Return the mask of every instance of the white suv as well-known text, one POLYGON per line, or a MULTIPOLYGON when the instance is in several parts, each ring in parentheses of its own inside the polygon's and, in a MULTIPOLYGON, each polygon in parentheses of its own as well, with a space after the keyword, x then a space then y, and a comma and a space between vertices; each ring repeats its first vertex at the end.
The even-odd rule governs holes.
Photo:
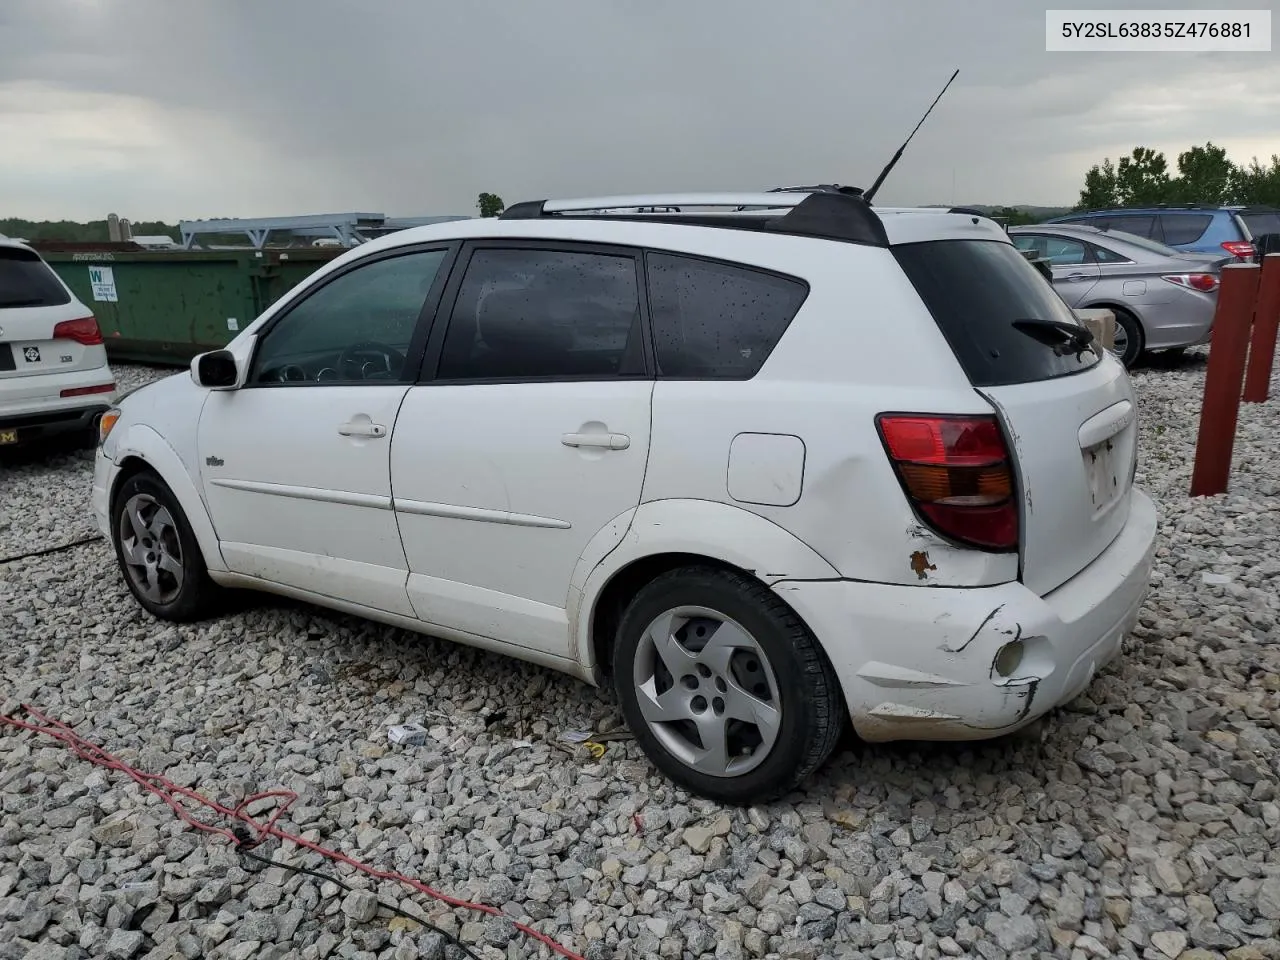
POLYGON ((499 217, 427 226, 378 239, 338 258, 274 305, 223 350, 199 356, 185 375, 144 387, 105 418, 92 502, 134 595, 155 616, 185 620, 214 610, 220 587, 263 589, 523 658, 598 683, 611 680, 637 741, 663 772, 700 795, 742 804, 791 790, 827 758, 847 721, 863 739, 980 739, 1013 731, 1078 695, 1118 649, 1146 594, 1156 526, 1153 503, 1133 485, 1137 431, 1131 382, 994 222, 963 212, 873 209, 860 197, 828 192, 617 197, 520 204, 499 217))
POLYGON ((0 449, 54 434, 78 431, 90 437, 96 417, 109 408, 115 387, 98 323, 89 309, 79 301, 34 250, 23 243, 0 237, 0 449))

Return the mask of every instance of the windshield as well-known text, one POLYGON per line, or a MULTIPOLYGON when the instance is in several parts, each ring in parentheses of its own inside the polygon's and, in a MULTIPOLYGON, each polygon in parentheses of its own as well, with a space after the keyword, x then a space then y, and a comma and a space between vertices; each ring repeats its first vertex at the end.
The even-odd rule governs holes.
POLYGON ((975 387, 989 387, 1033 382, 1076 373, 1098 364, 1102 354, 1091 347, 1069 345, 1070 331, 1084 329, 1049 282, 1010 244, 997 241, 941 240, 894 246, 893 252, 975 387))

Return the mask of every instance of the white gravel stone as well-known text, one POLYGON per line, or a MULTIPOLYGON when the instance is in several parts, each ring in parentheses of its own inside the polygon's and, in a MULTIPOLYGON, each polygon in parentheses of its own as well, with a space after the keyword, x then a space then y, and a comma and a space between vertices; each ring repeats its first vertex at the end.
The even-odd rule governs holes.
MULTIPOLYGON (((287 786, 301 797, 280 823, 316 841, 503 910, 508 920, 448 908, 390 882, 353 893, 278 866, 298 863, 351 882, 350 870, 272 840, 258 851, 278 864, 241 863, 223 842, 194 833, 126 778, 91 767, 52 742, 0 732, 0 957, 157 957, 443 958, 440 934, 395 928, 377 919, 376 897, 460 934, 482 958, 540 956, 509 920, 525 920, 585 956, 931 958, 1228 956, 1236 949, 1280 957, 1280 794, 1280 549, 1280 401, 1242 408, 1230 494, 1194 501, 1187 496, 1206 354, 1192 350, 1185 360, 1135 371, 1142 418, 1139 481, 1156 499, 1163 524, 1150 597, 1123 652, 1077 701, 1047 718, 1043 742, 865 747, 839 753, 806 790, 778 803, 731 812, 686 794, 655 775, 632 742, 614 742, 599 762, 553 744, 564 729, 611 729, 621 723, 611 697, 564 677, 491 655, 263 596, 220 619, 181 627, 151 620, 127 594, 105 542, 0 566, 0 702, 36 704, 132 762, 232 804, 257 791, 287 786), (386 726, 405 721, 426 725, 432 737, 423 747, 388 746, 386 726), (501 707, 508 719, 486 727, 485 718, 501 707)), ((25 453, 0 466, 0 558, 93 534, 88 453, 25 453)), ((117 378, 128 386, 158 372, 123 364, 117 378)))

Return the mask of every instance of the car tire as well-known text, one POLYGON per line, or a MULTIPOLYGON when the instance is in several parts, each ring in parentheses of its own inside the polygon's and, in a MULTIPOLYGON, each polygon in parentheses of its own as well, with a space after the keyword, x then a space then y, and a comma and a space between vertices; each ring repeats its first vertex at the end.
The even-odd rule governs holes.
POLYGON ((155 617, 173 622, 189 622, 202 619, 216 612, 224 596, 223 591, 210 578, 198 543, 183 510, 168 486, 154 473, 145 471, 128 476, 119 486, 112 499, 110 523, 113 545, 124 580, 140 605, 155 617))
POLYGON ((1127 369, 1132 369, 1142 355, 1145 347, 1145 335, 1139 322, 1135 316, 1127 311, 1112 307, 1108 307, 1114 315, 1117 327, 1116 333, 1117 345, 1113 352, 1127 369))
POLYGON ((769 801, 794 789, 829 758, 844 728, 846 713, 835 672, 809 629, 777 595, 753 578, 731 571, 694 565, 670 571, 644 586, 624 611, 615 640, 613 667, 614 684, 625 718, 639 745, 655 766, 672 781, 701 796, 735 806, 769 801))

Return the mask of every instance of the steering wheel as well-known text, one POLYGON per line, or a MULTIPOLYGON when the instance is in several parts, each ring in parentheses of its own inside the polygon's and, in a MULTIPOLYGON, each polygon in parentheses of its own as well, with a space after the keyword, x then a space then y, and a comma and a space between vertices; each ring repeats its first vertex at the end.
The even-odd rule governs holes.
POLYGON ((399 377, 405 362, 404 355, 391 346, 375 341, 363 341, 344 348, 338 359, 338 366, 343 378, 348 380, 395 379, 399 377))

